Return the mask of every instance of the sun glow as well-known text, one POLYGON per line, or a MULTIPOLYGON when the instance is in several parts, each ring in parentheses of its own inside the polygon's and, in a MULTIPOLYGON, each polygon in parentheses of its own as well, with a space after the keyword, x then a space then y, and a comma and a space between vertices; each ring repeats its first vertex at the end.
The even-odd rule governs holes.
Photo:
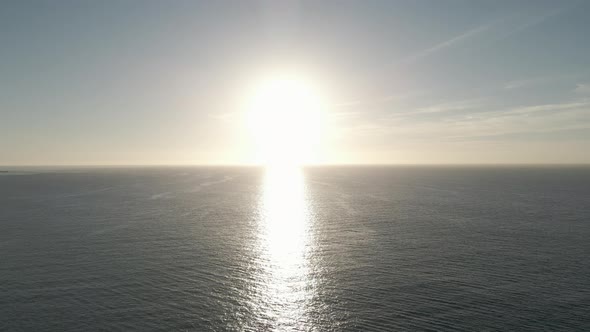
POLYGON ((316 162, 319 154, 319 146, 321 138, 324 113, 323 102, 313 85, 296 75, 276 75, 257 84, 248 101, 247 122, 255 147, 256 161, 268 165, 290 166, 316 162))

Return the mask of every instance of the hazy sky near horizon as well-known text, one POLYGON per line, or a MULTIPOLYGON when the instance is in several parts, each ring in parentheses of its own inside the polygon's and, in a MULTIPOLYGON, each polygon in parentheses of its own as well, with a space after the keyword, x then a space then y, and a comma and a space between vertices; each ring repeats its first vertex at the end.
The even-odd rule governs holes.
POLYGON ((252 162, 240 110, 244 92, 253 79, 278 68, 296 70, 319 87, 328 103, 329 132, 324 141, 326 148, 320 162, 336 163, 590 163, 590 1, 586 1, 266 1, 3 1, 0 5, 0 165, 127 164, 239 164, 252 162))

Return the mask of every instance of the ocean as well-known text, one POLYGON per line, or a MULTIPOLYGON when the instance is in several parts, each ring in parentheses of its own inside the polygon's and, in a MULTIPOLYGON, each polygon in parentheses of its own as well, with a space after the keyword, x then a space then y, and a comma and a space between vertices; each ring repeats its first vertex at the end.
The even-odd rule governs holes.
POLYGON ((526 166, 461 166, 325 167, 270 169, 251 167, 171 167, 40 169, 9 170, 0 174, 0 331, 517 331, 589 331, 590 323, 590 167, 526 166))

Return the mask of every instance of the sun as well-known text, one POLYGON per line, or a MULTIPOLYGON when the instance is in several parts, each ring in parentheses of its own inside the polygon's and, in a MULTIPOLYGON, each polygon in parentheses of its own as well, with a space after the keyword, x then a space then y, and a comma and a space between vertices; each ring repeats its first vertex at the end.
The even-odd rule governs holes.
POLYGON ((256 84, 249 97, 247 111, 247 123, 254 145, 257 162, 270 165, 292 166, 316 162, 318 156, 324 117, 323 101, 314 85, 302 77, 290 74, 279 74, 263 80, 256 84))

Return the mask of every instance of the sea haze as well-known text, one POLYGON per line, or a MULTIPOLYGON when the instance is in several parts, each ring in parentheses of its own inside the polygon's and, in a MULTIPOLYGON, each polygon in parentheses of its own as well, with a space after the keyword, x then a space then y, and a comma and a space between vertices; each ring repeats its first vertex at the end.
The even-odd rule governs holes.
POLYGON ((497 330, 590 330, 590 168, 586 167, 325 167, 273 170, 250 167, 211 167, 8 170, 0 178, 0 331, 180 330, 199 331, 384 331, 407 330, 466 331, 497 330))

